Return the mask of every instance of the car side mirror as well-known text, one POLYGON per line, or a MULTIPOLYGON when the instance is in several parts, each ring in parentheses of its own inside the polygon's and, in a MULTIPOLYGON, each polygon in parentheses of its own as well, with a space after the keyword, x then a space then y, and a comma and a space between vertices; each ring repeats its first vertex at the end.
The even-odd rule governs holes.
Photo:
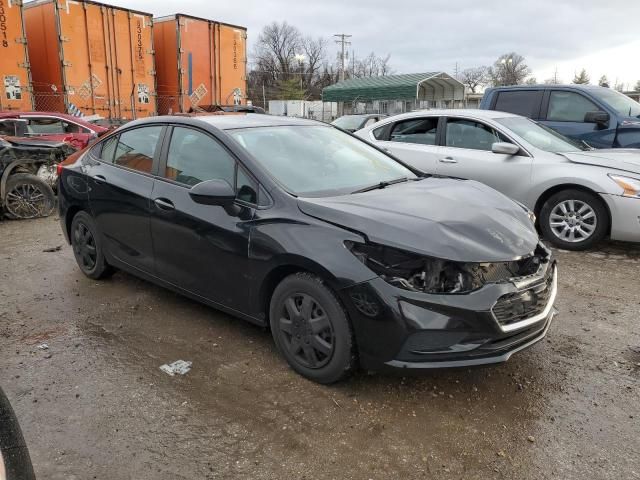
POLYGON ((512 155, 516 155, 520 152, 520 147, 514 144, 509 143, 505 142, 497 142, 492 144, 492 152, 497 154, 512 155))
POLYGON ((220 179, 213 179, 198 183, 189 190, 189 194, 193 201, 200 204, 209 205, 221 206, 226 208, 232 206, 236 197, 234 189, 227 181, 220 179))
POLYGON ((600 126, 607 126, 609 122, 610 118, 609 114, 605 112, 601 111, 591 111, 586 113, 584 117, 584 123, 594 123, 600 126))

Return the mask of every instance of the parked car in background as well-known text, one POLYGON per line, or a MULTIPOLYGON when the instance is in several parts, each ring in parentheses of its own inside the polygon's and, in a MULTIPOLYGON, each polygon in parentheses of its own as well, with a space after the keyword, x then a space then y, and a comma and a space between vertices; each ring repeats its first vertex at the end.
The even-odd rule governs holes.
POLYGON ((502 111, 529 117, 571 138, 582 141, 595 148, 640 148, 640 103, 613 89, 590 85, 550 85, 498 87, 487 89, 480 104, 480 109, 502 111))
POLYGON ((55 206, 55 195, 52 187, 56 184, 57 177, 56 170, 57 165, 67 157, 75 152, 74 148, 67 143, 35 138, 0 136, 0 211, 9 218, 22 219, 40 217, 49 215, 55 206))
POLYGON ((355 115, 345 115, 334 120, 331 124, 344 130, 352 133, 375 123, 388 116, 385 114, 357 114, 355 115))
POLYGON ((640 151, 629 149, 594 150, 530 119, 504 112, 476 110, 429 110, 398 115, 356 133, 360 136, 386 150, 413 167, 428 173, 478 180, 527 206, 538 218, 539 227, 544 237, 558 247, 573 250, 586 249, 609 235, 612 239, 640 242, 640 151))
POLYGON ((68 143, 78 150, 84 148, 92 141, 110 130, 107 127, 88 122, 79 117, 75 117, 67 114, 51 112, 16 112, 8 111, 6 112, 0 112, 0 130, 2 130, 2 124, 13 119, 20 119, 26 121, 26 130, 25 135, 31 137, 36 137, 45 140, 49 140, 68 143))
POLYGON ((119 268, 265 327, 269 325, 277 347, 295 371, 315 381, 328 384, 346 377, 359 365, 371 369, 393 367, 417 369, 499 363, 544 337, 553 317, 558 275, 552 253, 542 245, 526 209, 479 182, 424 176, 367 143, 325 123, 287 117, 236 114, 188 117, 164 116, 131 122, 64 164, 59 179, 59 208, 61 224, 83 274, 97 280, 119 268))

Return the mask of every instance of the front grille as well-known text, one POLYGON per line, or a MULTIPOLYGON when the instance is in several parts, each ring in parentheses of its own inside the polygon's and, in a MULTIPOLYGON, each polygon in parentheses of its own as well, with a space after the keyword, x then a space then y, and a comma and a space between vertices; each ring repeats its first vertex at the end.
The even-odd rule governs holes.
POLYGON ((548 304, 553 291, 553 286, 554 280, 553 269, 549 268, 545 280, 532 287, 520 292, 507 294, 500 297, 492 309, 493 314, 500 325, 505 326, 511 325, 530 318, 542 313, 548 304))

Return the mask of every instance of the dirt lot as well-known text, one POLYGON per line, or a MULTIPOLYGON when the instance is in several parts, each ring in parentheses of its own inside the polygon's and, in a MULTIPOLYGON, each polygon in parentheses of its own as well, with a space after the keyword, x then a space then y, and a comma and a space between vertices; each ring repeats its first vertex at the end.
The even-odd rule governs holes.
POLYGON ((500 366, 432 372, 415 377, 364 374, 334 387, 318 386, 294 374, 276 354, 269 333, 120 272, 103 283, 86 279, 76 267, 70 247, 65 244, 56 219, 0 223, 0 382, 20 418, 38 479, 383 479, 394 478, 483 479, 487 478, 640 479, 640 275, 640 246, 606 245, 601 251, 586 253, 558 252, 560 272, 559 314, 546 340, 500 366), (193 369, 185 376, 169 377, 158 366, 178 359, 193 360, 193 369), (61 245, 60 251, 43 251, 61 245), (46 342, 49 350, 37 348, 46 342))

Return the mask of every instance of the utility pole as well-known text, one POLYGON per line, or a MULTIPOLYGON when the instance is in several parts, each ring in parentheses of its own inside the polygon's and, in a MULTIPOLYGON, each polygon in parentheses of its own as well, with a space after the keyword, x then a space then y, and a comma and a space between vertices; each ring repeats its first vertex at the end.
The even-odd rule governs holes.
POLYGON ((340 76, 340 80, 344 82, 345 76, 345 47, 352 43, 346 39, 353 37, 351 35, 341 33, 343 34, 334 34, 334 37, 338 37, 338 40, 335 40, 336 43, 341 44, 341 52, 340 61, 341 67, 340 76))

